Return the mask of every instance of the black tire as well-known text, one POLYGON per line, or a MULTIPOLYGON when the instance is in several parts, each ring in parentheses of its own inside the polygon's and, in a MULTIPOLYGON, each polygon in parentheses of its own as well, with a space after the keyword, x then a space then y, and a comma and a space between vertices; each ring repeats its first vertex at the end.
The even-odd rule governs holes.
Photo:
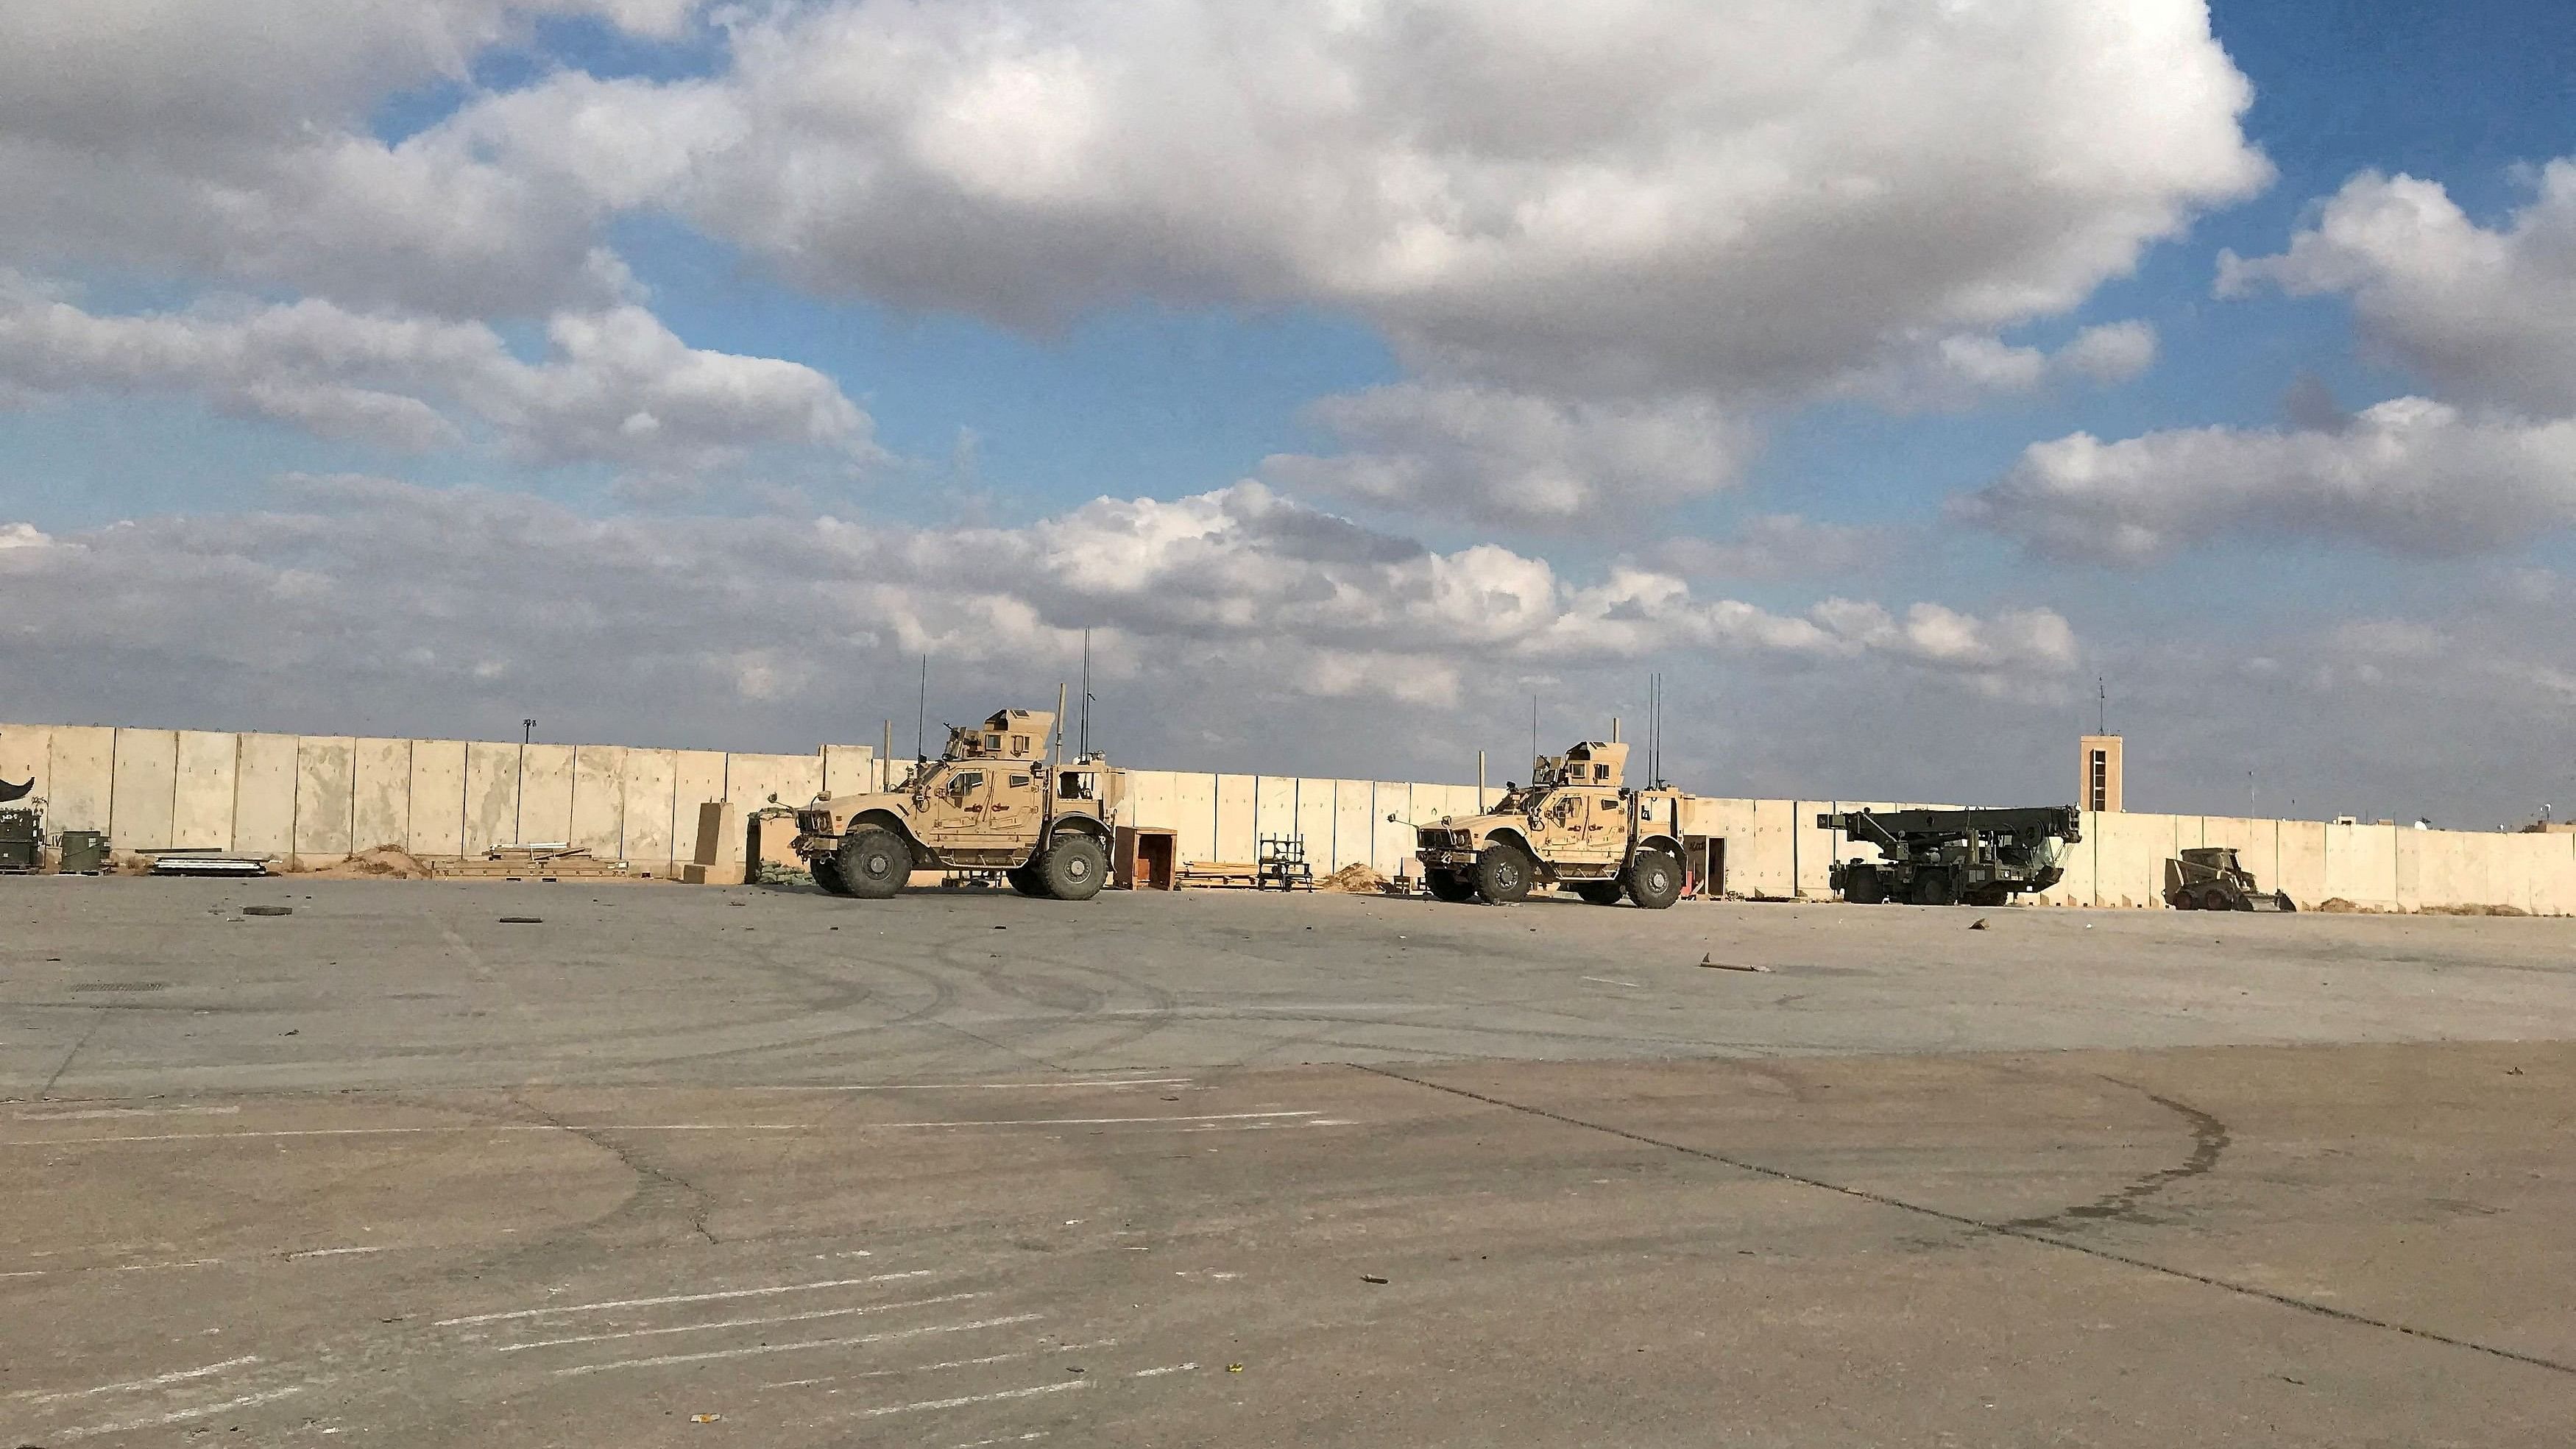
POLYGON ((1620 903, 1624 893, 1622 885, 1615 881, 1588 881, 1575 883, 1572 888, 1577 896, 1589 903, 1601 906, 1614 906, 1620 903))
POLYGON ((831 856, 808 857, 806 863, 816 885, 826 893, 843 896, 851 893, 839 872, 836 858, 831 856))
POLYGON ((1628 897, 1640 908, 1657 910, 1669 908, 1680 899, 1684 886, 1684 873, 1680 862, 1662 849, 1647 849, 1637 852, 1625 873, 1625 886, 1628 897))
POLYGON ((1886 898, 1885 878, 1875 866, 1848 866, 1844 894, 1846 902, 1857 904, 1881 904, 1886 898))
POLYGON ((1917 875, 1913 896, 1913 904, 1927 906, 1950 906, 1958 904, 1959 899, 1955 878, 1947 870, 1930 870, 1917 875))
POLYGON ((2187 888, 2176 892, 2172 897, 2170 903, 2173 909, 2185 911, 2199 910, 2199 899, 2193 890, 2187 888))
POLYGON ((885 899, 896 895, 908 881, 912 866, 912 854, 903 839, 888 828, 862 827, 845 835, 834 859, 834 868, 845 888, 843 893, 859 899, 885 899))
POLYGON ((1006 879, 1015 892, 1025 897, 1041 898, 1046 895, 1045 885, 1038 875, 1036 866, 1033 861, 1031 864, 1009 869, 1006 873, 1006 879))
POLYGON ((1984 885, 1976 888, 1964 894, 1963 898, 1966 904, 1981 908, 2001 908, 2009 902, 2011 892, 1999 885, 1984 885))
POLYGON ((1057 835, 1033 866, 1046 896, 1068 902, 1089 900, 1103 888, 1108 871, 1108 853, 1091 837, 1078 833, 1057 835))
POLYGON ((1449 870, 1431 870, 1426 875, 1426 888, 1434 898, 1443 902, 1464 903, 1474 901, 1477 889, 1469 876, 1449 870))
POLYGON ((1487 847, 1479 856, 1472 878, 1476 896, 1488 904, 1518 903, 1527 897, 1533 885, 1534 867, 1528 856, 1510 844, 1496 844, 1487 847))

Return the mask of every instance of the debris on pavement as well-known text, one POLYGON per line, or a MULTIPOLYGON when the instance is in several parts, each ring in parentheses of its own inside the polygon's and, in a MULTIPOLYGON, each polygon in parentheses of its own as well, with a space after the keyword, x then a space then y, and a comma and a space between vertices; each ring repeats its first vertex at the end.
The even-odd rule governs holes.
POLYGON ((250 905, 242 907, 241 912, 244 916, 273 917, 281 917, 293 914, 293 908, 284 906, 264 905, 250 905))
POLYGON ((1973 931, 1983 931, 1991 929, 1988 918, 1980 917, 1973 922, 1969 928, 1973 931))
POLYGON ((1702 968, 1754 973, 1770 973, 1771 967, 1755 964, 1722 963, 1715 960, 1713 954, 1704 954, 1703 959, 1699 964, 1702 968))

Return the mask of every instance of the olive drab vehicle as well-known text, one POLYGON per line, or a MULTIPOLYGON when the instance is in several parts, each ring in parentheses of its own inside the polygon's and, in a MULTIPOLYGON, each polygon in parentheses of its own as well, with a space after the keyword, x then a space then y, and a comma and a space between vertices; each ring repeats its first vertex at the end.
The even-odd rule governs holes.
POLYGON ((1023 895, 1079 902, 1099 893, 1108 875, 1121 776, 1095 755, 1069 763, 1051 763, 1056 714, 1015 709, 1000 711, 976 727, 950 727, 949 745, 938 760, 920 763, 903 789, 817 800, 799 812, 796 848, 823 889, 837 895, 879 900, 900 891, 914 870, 1003 870, 1013 888, 1023 895))
POLYGON ((1512 787, 1490 813, 1416 825, 1419 850, 1430 892, 1441 901, 1503 903, 1522 900, 1539 884, 1563 885, 1591 903, 1614 906, 1623 896, 1644 908, 1663 909, 1677 902, 1686 886, 1681 815, 1685 793, 1663 788, 1630 789, 1623 780, 1629 745, 1594 741, 1575 745, 1563 755, 1537 759, 1530 785, 1512 787))

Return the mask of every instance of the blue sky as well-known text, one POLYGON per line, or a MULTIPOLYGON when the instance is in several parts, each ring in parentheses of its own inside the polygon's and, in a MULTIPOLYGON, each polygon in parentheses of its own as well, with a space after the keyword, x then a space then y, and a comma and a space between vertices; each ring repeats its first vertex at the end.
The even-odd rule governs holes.
MULTIPOLYGON (((2501 719, 2563 705, 2566 508, 2475 434, 2512 423, 2547 447, 2551 381, 2446 373, 2456 332, 2412 265, 2336 232, 2326 203, 2364 171, 2435 182, 2482 235, 2508 237, 2570 137, 2576 26, 2563 6, 2507 3, 2224 3, 2159 0, 2090 33, 2076 3, 1996 6, 2030 51, 1993 62, 1991 36, 1926 32, 1995 76, 1912 75, 1932 133, 1993 138, 1994 163, 1924 154, 1959 192, 1955 249, 1854 221, 1806 243, 1866 280, 1845 289, 1706 237, 1596 265, 1527 230, 1486 261, 1397 274, 1375 221, 1282 209, 1265 193, 1344 184, 1391 155, 1442 168, 1460 206, 1582 152, 1666 199, 1652 111, 1602 122, 1641 63, 1677 114, 1722 134, 1730 102, 1635 58, 1723 43, 1707 7, 1640 7, 1642 31, 1547 67, 1527 112, 1476 93, 1470 54, 1506 73, 1547 36, 1428 2, 1380 34, 1324 37, 1354 78, 1412 74, 1455 112, 1306 117, 1136 79, 1211 25, 1193 5, 1029 4, 1035 27, 1088 66, 1075 83, 1010 49, 951 10, 811 4, 728 25, 685 0, 339 8, 284 75, 225 77, 229 21, 121 0, 139 26, 99 37, 46 28, 11 47, 77 79, 0 118, 65 161, 15 180, 44 202, 0 238, 0 275, 78 310, 70 332, 19 333, 23 376, 0 371, 0 521, 73 543, 123 519, 204 520, 314 507, 309 477, 353 476, 535 499, 559 528, 786 530, 819 515, 948 544, 988 531, 1047 566, 1049 542, 1102 526, 1170 548, 1162 513, 1086 514, 1091 499, 1173 504, 1257 478, 1281 506, 1355 520, 1379 568, 1278 552, 1237 501, 1207 558, 1155 555, 1158 594, 1209 600, 1190 620, 1085 580, 884 584, 849 562, 791 582, 830 633, 831 663, 773 660, 757 612, 698 621, 721 645, 661 665, 731 701, 680 706, 478 640, 467 675, 422 693, 423 733, 530 710, 633 736, 733 730, 790 741, 879 707, 923 647, 953 658, 962 715, 986 678, 1044 682, 1083 627, 1107 635, 1138 749, 1227 768, 1335 769, 1376 742, 1351 716, 1391 710, 1411 770, 1515 740, 1503 702, 1537 693, 1574 723, 1662 667, 1702 726, 1677 731, 1676 753, 1721 788, 1944 796, 2043 793, 2102 673, 2138 732, 2146 804, 2225 809, 2253 767, 2370 813, 2510 818, 2545 782, 2564 745, 2501 719), (2395 475, 2354 481, 2334 430, 2284 413, 2302 376, 2349 410, 2415 396, 2466 418, 2395 475), (2117 497, 2026 450, 2077 434, 2138 441, 2117 497), (190 56, 196 122, 123 113, 166 47, 190 56), (565 320, 621 316, 670 338, 597 363, 548 339, 565 320), (958 66, 834 109, 868 64, 916 43, 958 66), (2073 360, 2094 331, 2152 327, 2153 363, 2092 372, 2073 360), (2340 259, 2290 262, 2222 301, 2220 256, 2281 257, 2298 237, 2340 259), (1038 191, 1009 202, 1091 100, 1108 120, 1038 191), (1689 574, 1687 595, 1622 603, 1599 590, 1634 565, 1689 574), (2016 381, 1964 382, 1932 359, 1953 342, 2006 354, 2016 381), (1003 107, 936 129, 1012 84, 1067 85, 1036 122, 1003 107), (2220 429, 2222 485, 2170 470, 2190 429, 2220 429), (2487 690, 2478 764, 2424 759, 2487 690), (2439 477, 2474 526, 2422 525, 2416 477, 2439 477), (2212 97, 2175 110, 2231 65, 2252 87, 2242 118, 2212 97), (1977 521, 1975 499, 2006 497, 2060 528, 1977 521), (1918 719, 1949 737, 1892 755, 1870 744, 1918 719), (2144 541, 2118 557, 2079 541, 2109 519, 2144 541), (779 364, 725 377, 688 350, 779 364), (1333 597, 1384 626, 1311 622, 1333 597), (2179 235, 2122 219, 2134 207, 2171 208, 2179 235), (1599 310, 1562 315, 1558 298, 1598 286, 1599 310), (1508 641, 1452 608, 1512 615, 1508 641), (1939 276, 1870 277, 1883 254, 1939 276), (632 281, 566 264, 588 246, 632 281), (987 619, 975 640, 943 634, 940 617, 987 619), (316 159, 335 126, 356 162, 316 159), (1444 24, 1453 49, 1405 50, 1444 24), (1206 162, 1198 193, 1164 178, 1206 162)), ((327 647, 240 648, 253 686, 99 690, 62 641, 19 639, 21 673, 56 714, 116 705, 180 724, 280 707, 383 718, 398 708, 312 677, 327 647)), ((1902 141, 1842 127, 1835 10, 1820 6, 1816 70, 1781 83, 1800 164, 1903 167, 1902 141)), ((346 538, 297 562, 228 553, 241 567, 352 585, 346 538)), ((86 645, 165 661, 194 647, 158 619, 86 645)), ((2561 316, 2540 305, 2498 348, 2568 362, 2561 316)), ((534 561, 492 585, 542 599, 567 572, 534 561)), ((1255 55, 1315 40, 1272 16, 1255 55)), ((1809 224, 1777 198, 1746 214, 1809 224)))

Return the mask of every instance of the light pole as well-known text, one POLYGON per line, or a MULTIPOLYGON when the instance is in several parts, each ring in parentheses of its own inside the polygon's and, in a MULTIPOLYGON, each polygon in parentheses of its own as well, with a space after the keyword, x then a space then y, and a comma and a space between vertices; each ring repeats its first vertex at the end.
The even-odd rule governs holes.
POLYGON ((514 843, 524 845, 524 815, 525 751, 533 741, 533 733, 537 720, 533 717, 523 718, 523 746, 518 762, 518 786, 514 817, 514 843))

